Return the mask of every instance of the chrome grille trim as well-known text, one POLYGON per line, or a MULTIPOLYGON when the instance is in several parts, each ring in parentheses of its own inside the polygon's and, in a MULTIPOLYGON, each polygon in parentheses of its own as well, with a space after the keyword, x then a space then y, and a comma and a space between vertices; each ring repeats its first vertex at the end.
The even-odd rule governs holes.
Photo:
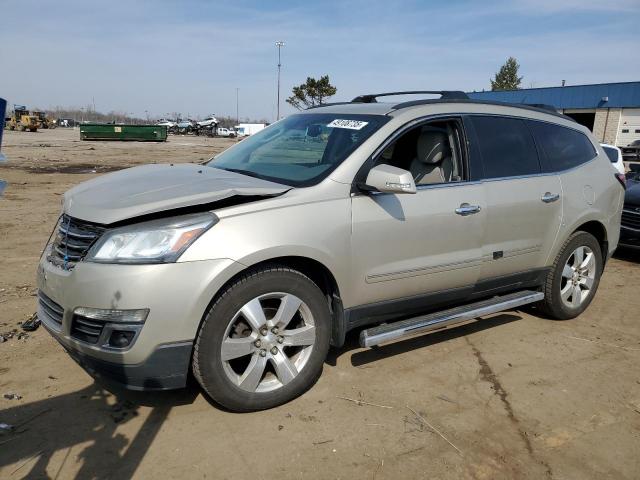
POLYGON ((100 237, 104 232, 106 228, 73 218, 67 215, 63 215, 59 221, 47 260, 57 266, 67 270, 72 270, 76 263, 82 260, 92 246, 100 237))

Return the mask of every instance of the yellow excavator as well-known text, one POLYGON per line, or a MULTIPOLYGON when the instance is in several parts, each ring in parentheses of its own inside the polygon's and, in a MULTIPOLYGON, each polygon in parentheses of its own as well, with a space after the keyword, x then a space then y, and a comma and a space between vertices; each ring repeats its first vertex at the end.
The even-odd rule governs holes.
POLYGON ((18 105, 14 105, 14 111, 12 115, 6 123, 9 130, 15 130, 36 132, 38 128, 38 118, 35 116, 30 114, 25 106, 18 105))
POLYGON ((37 118, 38 128, 45 129, 53 129, 57 126, 55 122, 51 119, 47 117, 45 111, 33 111, 31 115, 37 118))

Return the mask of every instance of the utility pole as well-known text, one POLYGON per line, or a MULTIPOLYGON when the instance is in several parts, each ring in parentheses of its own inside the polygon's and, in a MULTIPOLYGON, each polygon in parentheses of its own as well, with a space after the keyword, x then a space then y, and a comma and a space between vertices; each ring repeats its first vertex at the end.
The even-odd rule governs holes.
POLYGON ((280 120, 280 83, 281 61, 281 48, 286 44, 282 41, 277 41, 275 44, 278 49, 278 66, 277 89, 277 112, 276 121, 280 120))
POLYGON ((236 123, 238 126, 239 122, 239 89, 240 88, 236 87, 236 123))

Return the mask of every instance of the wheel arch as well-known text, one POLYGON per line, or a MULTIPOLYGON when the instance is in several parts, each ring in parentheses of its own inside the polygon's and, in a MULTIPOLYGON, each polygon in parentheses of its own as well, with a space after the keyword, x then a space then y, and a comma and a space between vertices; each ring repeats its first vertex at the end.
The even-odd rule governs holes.
POLYGON ((572 234, 578 231, 583 231, 588 233, 594 236, 598 242, 600 246, 603 260, 603 263, 606 263, 608 256, 608 237, 606 228, 602 222, 595 220, 590 220, 583 223, 577 227, 573 230, 572 234))
POLYGON ((303 256, 288 255, 290 256, 277 256, 261 260, 246 266, 246 267, 229 278, 217 291, 211 299, 204 312, 198 330, 209 310, 226 289, 241 276, 252 270, 257 270, 271 266, 277 266, 289 268, 298 271, 313 281, 320 289, 326 297, 330 310, 332 320, 331 337, 331 345, 340 346, 344 344, 346 332, 346 326, 343 307, 338 283, 334 274, 325 264, 314 258, 303 256))

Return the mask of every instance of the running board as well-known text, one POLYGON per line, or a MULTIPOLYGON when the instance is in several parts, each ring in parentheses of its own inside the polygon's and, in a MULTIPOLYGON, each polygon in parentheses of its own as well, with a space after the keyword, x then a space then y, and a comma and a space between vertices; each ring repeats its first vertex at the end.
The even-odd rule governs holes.
POLYGON ((382 325, 361 331, 359 342, 362 347, 370 347, 386 342, 395 340, 444 328, 480 317, 539 301, 544 299, 544 293, 527 290, 500 296, 466 305, 382 325))

